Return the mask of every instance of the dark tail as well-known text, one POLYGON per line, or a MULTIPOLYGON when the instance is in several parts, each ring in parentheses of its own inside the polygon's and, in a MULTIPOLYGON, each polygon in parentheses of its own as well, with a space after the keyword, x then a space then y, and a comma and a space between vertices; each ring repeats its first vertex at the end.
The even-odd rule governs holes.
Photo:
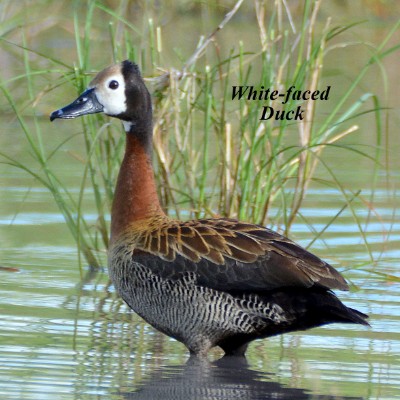
POLYGON ((357 310, 347 307, 337 299, 340 302, 341 306, 338 310, 335 306, 331 311, 332 316, 338 318, 335 322, 352 323, 356 323, 361 324, 367 326, 371 325, 366 321, 369 317, 365 314, 357 310))
POLYGON ((288 288, 271 293, 273 300, 284 310, 288 317, 288 330, 302 330, 331 323, 354 323, 369 326, 367 315, 357 310, 347 307, 337 298, 333 292, 318 288, 299 289, 297 288, 288 288))

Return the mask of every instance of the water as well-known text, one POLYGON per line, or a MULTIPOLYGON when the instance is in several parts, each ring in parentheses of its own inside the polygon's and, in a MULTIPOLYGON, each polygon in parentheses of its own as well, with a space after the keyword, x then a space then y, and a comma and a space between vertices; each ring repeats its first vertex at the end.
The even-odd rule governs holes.
MULTIPOLYGON (((131 399, 162 399, 300 398, 328 399, 335 398, 394 399, 400 392, 400 283, 384 279, 368 270, 396 274, 399 266, 393 261, 399 258, 398 244, 400 228, 399 223, 393 224, 394 242, 388 242, 377 266, 369 267, 367 254, 355 226, 345 214, 332 225, 324 242, 315 242, 313 250, 337 266, 340 260, 347 278, 361 290, 339 294, 346 304, 370 315, 371 328, 338 324, 312 330, 254 342, 248 352, 248 365, 215 363, 221 354, 218 350, 212 351, 210 365, 187 364, 188 354, 181 344, 155 331, 121 303, 109 282, 106 272, 96 272, 84 267, 84 278, 80 279, 75 248, 63 221, 50 205, 49 196, 31 181, 31 195, 26 204, 20 204, 21 212, 16 214, 13 204, 26 197, 23 188, 26 176, 15 172, 2 175, 3 193, 0 222, 2 243, 0 280, 0 397, 7 399, 131 399), (43 211, 26 212, 25 208, 43 211), (361 269, 350 267, 365 264, 361 269)), ((313 215, 314 226, 322 225, 329 216, 336 201, 335 193, 310 190, 309 207, 302 210, 303 215, 313 215)), ((368 239, 377 254, 382 251, 381 221, 375 221, 369 226, 368 239)), ((296 223, 292 234, 305 245, 312 236, 305 224, 296 223)), ((390 220, 391 216, 388 200, 382 191, 375 206, 382 211, 380 215, 390 220)))

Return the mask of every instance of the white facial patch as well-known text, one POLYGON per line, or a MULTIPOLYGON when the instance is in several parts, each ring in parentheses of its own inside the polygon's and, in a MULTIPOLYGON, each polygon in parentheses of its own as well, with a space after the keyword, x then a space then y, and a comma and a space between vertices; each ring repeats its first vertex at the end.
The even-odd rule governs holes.
POLYGON ((120 72, 108 75, 101 77, 104 79, 97 79, 92 82, 91 86, 95 88, 95 93, 99 103, 103 105, 104 109, 104 113, 111 116, 115 116, 120 114, 126 112, 127 109, 125 91, 125 84, 124 79, 122 74, 120 72))

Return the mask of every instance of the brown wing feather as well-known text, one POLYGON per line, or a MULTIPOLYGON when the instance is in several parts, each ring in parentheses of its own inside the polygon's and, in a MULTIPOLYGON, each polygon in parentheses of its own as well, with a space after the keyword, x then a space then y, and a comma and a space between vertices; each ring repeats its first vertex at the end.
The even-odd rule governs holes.
POLYGON ((200 255, 206 254, 209 252, 210 248, 207 242, 206 241, 206 237, 202 238, 204 237, 194 228, 190 231, 190 235, 181 235, 181 241, 185 246, 190 248, 194 251, 200 255))
POLYGON ((270 282, 276 282, 276 287, 283 286, 297 286, 308 287, 314 284, 332 289, 348 289, 347 284, 342 276, 331 266, 280 234, 258 225, 239 222, 235 220, 221 218, 196 220, 183 222, 166 219, 148 224, 147 230, 136 231, 133 245, 135 249, 144 251, 155 255, 167 261, 173 261, 178 254, 195 263, 203 259, 218 265, 224 265, 228 259, 235 261, 238 268, 244 271, 257 263, 261 273, 260 280, 266 282, 266 288, 270 282))

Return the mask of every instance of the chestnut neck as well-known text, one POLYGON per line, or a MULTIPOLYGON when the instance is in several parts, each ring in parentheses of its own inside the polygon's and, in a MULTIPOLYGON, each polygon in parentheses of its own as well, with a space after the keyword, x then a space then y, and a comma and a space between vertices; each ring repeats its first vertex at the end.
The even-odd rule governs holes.
POLYGON ((157 193, 151 158, 151 133, 148 140, 143 140, 143 136, 139 136, 130 132, 126 134, 126 145, 125 154, 120 169, 114 196, 111 215, 111 242, 113 242, 137 223, 140 223, 147 219, 160 215, 165 215, 160 205, 157 193))

